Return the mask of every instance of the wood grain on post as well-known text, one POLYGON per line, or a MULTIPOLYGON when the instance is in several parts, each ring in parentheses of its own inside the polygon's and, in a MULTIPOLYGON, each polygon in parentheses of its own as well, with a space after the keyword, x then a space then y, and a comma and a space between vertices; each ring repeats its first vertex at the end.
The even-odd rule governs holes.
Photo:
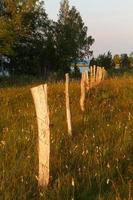
POLYGON ((72 135, 72 131, 71 118, 70 106, 69 95, 69 74, 67 73, 66 75, 65 73, 66 79, 65 91, 66 97, 66 114, 67 118, 68 132, 69 135, 72 135))
POLYGON ((49 119, 49 112, 47 102, 47 84, 44 84, 30 89, 34 100, 35 108, 37 117, 38 129, 38 147, 39 165, 39 171, 38 182, 39 186, 47 186, 49 182, 49 167, 50 149, 50 138, 49 119))

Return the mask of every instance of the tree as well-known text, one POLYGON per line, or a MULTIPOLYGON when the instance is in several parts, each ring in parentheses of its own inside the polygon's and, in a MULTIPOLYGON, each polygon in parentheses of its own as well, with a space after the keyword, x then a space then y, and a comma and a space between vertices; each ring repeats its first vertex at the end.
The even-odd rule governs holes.
POLYGON ((59 13, 59 18, 56 24, 55 33, 56 49, 57 55, 56 53, 57 59, 57 65, 61 67, 62 72, 64 72, 69 71, 71 62, 77 59, 78 58, 82 58, 90 55, 90 46, 93 44, 94 40, 91 36, 87 37, 87 28, 84 24, 84 23, 80 14, 76 9, 75 7, 69 8, 69 4, 68 0, 63 0, 65 1, 61 1, 61 5, 59 13))
POLYGON ((1 15, 0 16, 0 25, 1 23, 0 32, 0 52, 6 54, 10 54, 12 51, 12 46, 15 40, 17 39, 18 35, 26 33, 26 30, 24 26, 23 26, 25 15, 26 17, 27 13, 31 12, 34 10, 37 0, 29 0, 25 1, 19 0, 16 1, 12 0, 2 0, 0 6, 1 15))
POLYGON ((130 67, 133 67, 133 52, 131 52, 129 56, 130 67))
POLYGON ((121 64, 121 59, 119 55, 117 53, 115 56, 114 54, 113 61, 113 65, 116 67, 114 68, 119 68, 121 64))
POLYGON ((110 51, 108 51, 106 55, 106 53, 99 55, 97 59, 96 60, 97 65, 105 68, 106 69, 110 69, 112 66, 112 55, 110 51))
POLYGON ((122 67, 129 67, 130 63, 130 61, 127 54, 121 54, 121 63, 122 67))
POLYGON ((50 22, 48 19, 43 6, 43 2, 38 2, 32 11, 27 13, 24 17, 23 24, 24 30, 24 34, 17 35, 20 37, 17 37, 12 47, 13 47, 13 51, 15 52, 15 56, 12 57, 12 66, 16 66, 17 72, 22 73, 22 72, 32 74, 44 75, 45 71, 44 61, 46 60, 45 51, 47 45, 46 45, 48 38, 50 26, 50 22))
POLYGON ((0 52, 7 55, 11 57, 11 64, 15 69, 16 73, 30 73, 35 74, 40 72, 40 74, 45 71, 44 68, 47 58, 45 54, 48 42, 47 41, 49 37, 50 27, 50 19, 49 21, 44 8, 43 1, 35 0, 22 1, 18 0, 19 1, 9 0, 3 0, 4 6, 0 6, 4 13, 0 17, 0 23, 2 24, 2 28, 0 31, 0 52))
POLYGON ((84 23, 80 14, 75 7, 70 8, 68 0, 62 0, 60 5, 59 18, 57 22, 53 22, 52 20, 49 20, 47 15, 45 11, 43 1, 39 0, 1 0, 0 3, 0 54, 8 55, 11 59, 11 64, 17 73, 44 74, 48 71, 57 71, 59 70, 63 72, 69 71, 71 62, 76 60, 78 58, 83 58, 91 54, 90 47, 93 44, 94 40, 91 36, 87 37, 87 28, 84 23))
POLYGON ((69 1, 67 0, 62 0, 60 3, 59 17, 59 19, 60 23, 65 24, 66 21, 69 15, 69 1))

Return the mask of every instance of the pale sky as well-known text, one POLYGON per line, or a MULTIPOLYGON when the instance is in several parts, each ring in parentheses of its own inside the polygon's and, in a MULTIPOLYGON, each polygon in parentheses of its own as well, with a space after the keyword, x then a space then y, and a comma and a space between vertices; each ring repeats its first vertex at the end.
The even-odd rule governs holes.
MULTIPOLYGON (((80 13, 85 23, 85 24, 88 28, 88 35, 92 35, 92 36, 95 40, 95 42, 91 48, 94 52, 94 56, 96 56, 100 54, 102 54, 110 50, 113 54, 129 53, 133 51, 133 0, 69 0, 70 4, 70 6, 75 6, 80 13)), ((45 0, 45 8, 47 13, 51 19, 56 20, 60 5, 60 0, 45 0)))

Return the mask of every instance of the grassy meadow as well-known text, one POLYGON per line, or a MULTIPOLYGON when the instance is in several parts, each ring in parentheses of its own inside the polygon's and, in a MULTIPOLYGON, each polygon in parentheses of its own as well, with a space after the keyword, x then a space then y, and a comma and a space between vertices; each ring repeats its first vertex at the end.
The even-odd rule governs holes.
POLYGON ((108 79, 95 88, 88 92, 86 100, 86 110, 83 114, 80 110, 79 102, 80 94, 80 82, 71 80, 70 85, 70 102, 72 118, 73 137, 67 136, 67 129, 65 107, 65 95, 64 90, 65 86, 63 81, 54 83, 48 83, 48 101, 50 113, 51 147, 50 166, 50 181, 47 188, 38 188, 38 168, 37 145, 37 127, 35 110, 32 97, 30 92, 30 88, 39 84, 39 81, 29 81, 29 83, 25 83, 20 80, 15 83, 5 80, 0 80, 0 200, 91 200, 133 200, 133 76, 126 75, 108 79))

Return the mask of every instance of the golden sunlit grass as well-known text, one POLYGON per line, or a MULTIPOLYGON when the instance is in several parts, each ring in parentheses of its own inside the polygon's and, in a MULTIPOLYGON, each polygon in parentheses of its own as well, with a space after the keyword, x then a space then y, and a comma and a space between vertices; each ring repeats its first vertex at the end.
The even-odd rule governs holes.
POLYGON ((0 182, 0 200, 35 200, 40 199, 45 200, 68 200, 72 199, 79 200, 108 200, 121 199, 132 200, 133 194, 133 113, 133 76, 124 76, 122 77, 116 77, 106 81, 96 88, 92 90, 87 94, 86 107, 85 113, 81 113, 79 105, 80 85, 79 81, 71 81, 70 88, 70 102, 71 106, 73 134, 72 138, 68 137, 67 132, 66 116, 65 111, 65 96, 64 92, 65 86, 63 82, 53 83, 48 83, 48 100, 50 112, 51 148, 50 173, 50 183, 47 189, 38 189, 38 185, 37 181, 38 177, 37 139, 37 128, 35 111, 30 89, 34 85, 38 85, 40 82, 24 85, 19 83, 11 85, 7 82, 2 81, 0 91, 0 182))

